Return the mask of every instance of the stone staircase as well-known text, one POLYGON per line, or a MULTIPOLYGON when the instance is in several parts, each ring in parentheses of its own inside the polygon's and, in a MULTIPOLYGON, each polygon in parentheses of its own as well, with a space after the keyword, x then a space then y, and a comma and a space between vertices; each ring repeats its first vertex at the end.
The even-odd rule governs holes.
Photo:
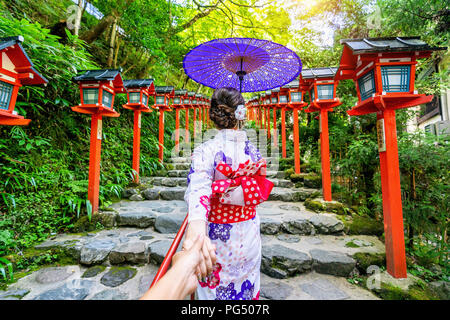
MULTIPOLYGON (((45 268, 29 274, 10 286, 5 294, 0 292, 0 299, 137 299, 146 291, 171 244, 187 213, 187 207, 183 199, 186 188, 186 179, 189 168, 189 159, 178 157, 169 160, 169 169, 164 176, 142 177, 140 187, 124 190, 125 199, 111 205, 109 209, 100 213, 103 222, 109 229, 83 234, 65 234, 56 236, 37 246, 38 251, 52 248, 63 248, 79 265, 45 268)), ((260 217, 262 242, 261 285, 260 299, 378 299, 370 292, 350 283, 345 279, 354 273, 357 262, 353 256, 359 252, 384 253, 384 245, 376 236, 359 235, 345 236, 343 222, 337 215, 330 213, 316 213, 305 208, 304 202, 307 198, 320 196, 321 190, 306 188, 295 188, 292 182, 284 178, 284 173, 277 170, 277 159, 268 158, 268 178, 276 184, 268 201, 257 207, 257 212, 260 217)))

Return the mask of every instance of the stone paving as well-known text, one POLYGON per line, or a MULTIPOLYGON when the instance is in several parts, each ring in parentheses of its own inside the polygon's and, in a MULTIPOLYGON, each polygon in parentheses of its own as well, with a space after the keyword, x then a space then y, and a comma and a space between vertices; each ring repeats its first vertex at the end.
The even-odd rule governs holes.
MULTIPOLYGON (((62 248, 77 261, 77 265, 43 268, 24 277, 9 286, 8 291, 0 293, 0 299, 21 299, 28 300, 51 299, 86 300, 116 300, 137 299, 147 290, 186 215, 187 207, 183 200, 189 161, 184 158, 172 158, 173 167, 165 177, 143 177, 140 188, 129 189, 124 192, 124 200, 111 205, 109 210, 100 213, 108 218, 110 228, 86 234, 64 234, 56 236, 36 246, 36 249, 62 248)), ((312 196, 320 195, 320 190, 305 188, 295 188, 290 180, 285 180, 283 172, 273 171, 270 178, 276 185, 269 200, 256 208, 261 222, 262 245, 261 282, 261 299, 320 299, 378 299, 372 293, 348 282, 346 278, 355 271, 356 261, 352 256, 357 252, 384 253, 384 245, 377 237, 360 235, 344 235, 344 223, 334 213, 316 213, 305 208, 303 201, 312 196)), ((277 160, 269 158, 271 164, 277 160)))

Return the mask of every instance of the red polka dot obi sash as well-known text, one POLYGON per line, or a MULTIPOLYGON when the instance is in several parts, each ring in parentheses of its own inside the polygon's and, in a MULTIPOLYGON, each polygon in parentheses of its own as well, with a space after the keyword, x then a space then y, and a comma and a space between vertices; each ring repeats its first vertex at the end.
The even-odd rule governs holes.
POLYGON ((237 170, 233 171, 231 167, 227 164, 222 162, 217 165, 216 170, 225 176, 225 179, 216 180, 212 184, 212 194, 210 200, 211 209, 208 216, 208 221, 221 224, 241 222, 252 219, 256 213, 256 206, 262 202, 267 200, 273 187, 273 183, 266 178, 266 162, 264 158, 256 162, 250 163, 250 160, 240 164, 237 170))

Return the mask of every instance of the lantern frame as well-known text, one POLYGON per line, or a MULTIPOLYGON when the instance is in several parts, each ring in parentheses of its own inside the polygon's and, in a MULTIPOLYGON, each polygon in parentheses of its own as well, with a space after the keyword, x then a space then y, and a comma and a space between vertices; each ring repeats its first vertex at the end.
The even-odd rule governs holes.
POLYGON ((126 109, 133 110, 139 110, 143 112, 151 112, 152 110, 149 104, 149 100, 150 96, 154 95, 155 91, 154 80, 152 79, 134 79, 130 80, 124 80, 124 90, 127 95, 127 103, 122 106, 126 109), (132 94, 139 94, 139 99, 135 102, 130 101, 132 94), (143 100, 146 98, 146 101, 143 100))
POLYGON ((336 80, 352 79, 355 83, 358 101, 352 109, 348 111, 348 115, 362 115, 382 111, 387 108, 397 109, 406 108, 420 104, 427 103, 431 96, 419 95, 415 88, 415 71, 417 59, 428 58, 433 51, 447 49, 443 47, 431 47, 417 36, 413 37, 367 38, 361 39, 342 39, 341 42, 344 46, 338 71, 336 75, 336 80), (390 72, 396 69, 401 69, 402 90, 393 90, 386 81, 389 77, 390 72), (374 90, 366 95, 362 87, 363 80, 370 72, 374 72, 372 82, 374 90))
POLYGON ((159 110, 170 111, 171 109, 170 104, 171 98, 173 98, 175 93, 174 92, 174 87, 172 86, 155 86, 154 103, 154 108, 156 108, 159 110))
POLYGON ((73 111, 86 114, 96 114, 108 117, 118 117, 120 114, 114 110, 115 93, 124 93, 124 85, 120 72, 121 74, 122 69, 103 69, 99 70, 88 70, 82 74, 73 77, 72 80, 79 85, 80 97, 80 105, 71 108, 73 111), (90 89, 96 90, 97 98, 95 103, 85 103, 85 95, 84 97, 85 90, 92 90, 90 89), (111 96, 111 101, 109 106, 104 104, 104 91, 111 96))
POLYGON ((26 53, 21 44, 25 39, 21 36, 8 37, 0 38, 0 85, 5 87, 2 90, 0 86, 0 98, 3 100, 4 107, 0 107, 0 125, 28 125, 32 120, 26 119, 15 111, 15 107, 19 88, 23 86, 46 85, 49 81, 44 77, 35 69, 33 64, 26 53))
POLYGON ((336 96, 336 91, 338 83, 335 79, 335 75, 338 69, 337 67, 324 67, 322 68, 303 69, 300 78, 300 87, 307 90, 310 96, 310 102, 309 107, 304 110, 307 112, 313 112, 326 109, 333 112, 333 108, 341 104, 340 100, 336 96), (318 88, 322 86, 332 86, 332 96, 326 96, 325 98, 318 93, 323 91, 318 88))

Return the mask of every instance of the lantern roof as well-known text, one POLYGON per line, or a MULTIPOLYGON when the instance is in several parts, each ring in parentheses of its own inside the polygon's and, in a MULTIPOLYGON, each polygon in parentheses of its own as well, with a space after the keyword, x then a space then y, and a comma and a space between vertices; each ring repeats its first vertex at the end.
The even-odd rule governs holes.
POLYGON ((152 85, 154 88, 154 80, 152 79, 134 79, 130 80, 125 80, 123 81, 124 87, 129 88, 150 88, 152 85))
POLYGON ((319 68, 303 69, 301 73, 301 77, 304 79, 326 78, 334 77, 338 69, 337 67, 322 67, 324 68, 319 68))
POLYGON ((115 92, 119 92, 123 91, 124 85, 121 75, 122 68, 118 69, 110 69, 88 70, 80 70, 79 72, 86 72, 84 73, 73 77, 72 80, 77 83, 84 82, 90 82, 94 81, 105 82, 112 81, 115 92))
POLYGON ((32 62, 23 48, 21 44, 25 39, 21 36, 13 36, 11 37, 6 37, 0 38, 0 51, 4 51, 4 52, 14 65, 16 71, 20 74, 26 76, 21 77, 20 81, 22 85, 34 85, 45 84, 49 81, 39 73, 34 67, 32 62))
POLYGON ((188 94, 188 96, 193 97, 195 96, 195 92, 189 91, 188 94))
POLYGON ((98 70, 81 70, 80 72, 86 71, 85 73, 77 76, 73 77, 74 82, 91 81, 113 81, 117 78, 116 77, 120 76, 121 69, 102 69, 98 70))
POLYGON ((174 91, 175 96, 186 96, 187 94, 187 90, 183 89, 178 89, 174 91))
POLYGON ((299 86, 299 81, 300 80, 296 79, 292 81, 280 88, 283 88, 281 89, 286 88, 290 89, 293 88, 298 88, 299 86))
POLYGON ((397 37, 375 38, 349 39, 343 39, 339 42, 350 48, 354 54, 374 53, 381 52, 389 52, 422 51, 426 51, 443 50, 447 48, 439 47, 433 47, 429 46, 426 42, 422 41, 419 36, 413 36, 411 37, 397 37))
POLYGON ((342 39, 341 42, 344 46, 340 61, 340 66, 335 78, 335 80, 353 79, 355 76, 355 70, 357 67, 358 61, 365 59, 366 60, 374 60, 379 56, 383 54, 387 54, 397 58, 406 57, 414 55, 415 59, 430 57, 432 51, 447 49, 444 47, 431 47, 417 36, 411 37, 372 38, 354 39, 342 39))
POLYGON ((174 87, 172 86, 155 86, 155 90, 156 94, 168 94, 173 95, 174 93, 174 87))
POLYGON ((195 96, 197 98, 201 98, 204 96, 202 94, 198 93, 196 93, 195 96))

